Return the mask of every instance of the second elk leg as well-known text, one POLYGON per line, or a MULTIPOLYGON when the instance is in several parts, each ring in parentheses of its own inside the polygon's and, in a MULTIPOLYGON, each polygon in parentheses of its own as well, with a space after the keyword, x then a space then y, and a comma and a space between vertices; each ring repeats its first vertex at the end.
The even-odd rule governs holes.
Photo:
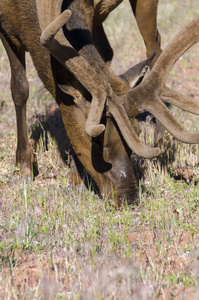
POLYGON ((158 4, 159 0, 145 1, 147 0, 130 0, 131 5, 134 13, 139 30, 142 36, 146 46, 146 50, 147 56, 148 58, 156 52, 156 54, 152 62, 151 67, 152 67, 157 59, 161 52, 160 43, 161 45, 161 38, 157 28, 157 14, 158 4))
POLYGON ((11 82, 10 82, 12 97, 14 102, 16 114, 17 130, 17 140, 16 161, 16 165, 19 169, 19 174, 24 178, 31 178, 38 174, 37 164, 34 158, 31 148, 29 144, 29 140, 27 135, 26 112, 26 105, 29 95, 29 85, 26 77, 25 64, 25 53, 24 49, 15 46, 11 41, 7 39, 1 34, 0 36, 7 53, 10 62, 11 74, 11 82))

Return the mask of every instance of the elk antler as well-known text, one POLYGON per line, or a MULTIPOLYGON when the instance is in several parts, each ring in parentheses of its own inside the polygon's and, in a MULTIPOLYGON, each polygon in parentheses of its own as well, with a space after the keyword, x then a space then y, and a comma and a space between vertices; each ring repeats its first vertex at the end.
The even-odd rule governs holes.
POLYGON ((191 133, 187 131, 178 123, 162 101, 167 101, 183 109, 196 114, 199 114, 199 104, 189 99, 170 89, 164 85, 170 71, 173 65, 185 51, 199 41, 199 15, 191 22, 172 40, 161 54, 148 77, 138 86, 130 91, 128 95, 129 101, 141 111, 148 111, 155 116, 172 135, 179 140, 186 143, 199 143, 199 133, 191 133))
POLYGON ((85 59, 78 54, 78 53, 65 38, 62 31, 60 29, 64 26, 71 16, 71 10, 66 10, 46 27, 41 36, 40 41, 42 45, 49 49, 53 56, 75 75, 75 76, 86 88, 90 92, 92 96, 92 101, 90 111, 85 126, 85 130, 88 135, 92 137, 95 137, 99 135, 105 130, 105 126, 100 123, 101 118, 107 96, 108 85, 104 81, 100 80, 98 74, 93 70, 85 59), (84 76, 85 73, 90 75, 88 76, 84 76), (97 81, 99 84, 95 85, 97 81), (80 75, 84 72, 83 76, 80 75))
POLYGON ((146 146, 140 141, 131 124, 124 108, 117 97, 113 92, 109 84, 102 79, 82 56, 81 57, 65 37, 62 30, 60 30, 70 17, 72 13, 68 10, 66 10, 53 21, 49 24, 43 32, 40 39, 42 45, 46 47, 57 60, 73 73, 76 77, 92 95, 92 99, 90 111, 85 126, 85 130, 88 135, 95 137, 105 130, 105 126, 102 124, 99 125, 104 108, 106 99, 108 103, 108 110, 114 118, 118 125, 122 134, 131 150, 137 154, 145 158, 152 158, 158 156, 160 152, 159 148, 150 148, 146 146))

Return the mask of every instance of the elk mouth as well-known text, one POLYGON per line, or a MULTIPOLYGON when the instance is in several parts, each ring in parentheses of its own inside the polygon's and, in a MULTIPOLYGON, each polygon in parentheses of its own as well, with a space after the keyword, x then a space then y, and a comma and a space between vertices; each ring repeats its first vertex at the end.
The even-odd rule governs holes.
POLYGON ((127 190, 124 188, 119 188, 114 190, 108 194, 108 202, 109 202, 111 206, 115 207, 116 209, 120 208, 123 204, 132 205, 139 205, 140 201, 138 190, 138 188, 133 190, 127 190))

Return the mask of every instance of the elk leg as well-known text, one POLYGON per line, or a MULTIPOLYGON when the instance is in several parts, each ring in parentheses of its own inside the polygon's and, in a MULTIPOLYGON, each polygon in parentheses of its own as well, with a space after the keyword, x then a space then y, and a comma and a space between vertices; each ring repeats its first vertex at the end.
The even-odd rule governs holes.
POLYGON ((142 36, 146 46, 146 51, 147 57, 149 57, 156 52, 156 55, 153 60, 151 66, 152 67, 157 59, 161 52, 160 44, 161 42, 161 38, 157 28, 157 12, 158 4, 159 0, 145 1, 147 0, 130 0, 131 5, 133 10, 139 30, 142 36))
POLYGON ((2 41, 7 53, 10 62, 11 72, 11 82, 10 82, 12 97, 15 105, 17 128, 17 140, 16 161, 16 165, 19 169, 20 175, 24 177, 33 177, 33 165, 35 168, 34 172, 36 176, 37 170, 37 165, 34 161, 33 154, 29 142, 27 134, 26 121, 26 104, 29 94, 29 87, 28 82, 26 77, 25 66, 25 51, 21 48, 16 47, 12 42, 1 35, 2 41))
POLYGON ((93 26, 93 29, 92 34, 95 44, 96 47, 100 54, 102 58, 108 66, 110 66, 113 56, 113 51, 108 40, 106 35, 104 31, 103 25, 98 25, 100 26, 93 26))

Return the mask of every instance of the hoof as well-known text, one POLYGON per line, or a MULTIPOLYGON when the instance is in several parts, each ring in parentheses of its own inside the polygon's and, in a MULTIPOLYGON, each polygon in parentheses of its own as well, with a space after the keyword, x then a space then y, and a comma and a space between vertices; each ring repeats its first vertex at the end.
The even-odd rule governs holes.
POLYGON ((19 171, 15 171, 12 177, 9 182, 9 186, 12 187, 15 185, 18 185, 20 190, 24 188, 24 184, 28 184, 33 182, 33 176, 29 175, 31 174, 25 174, 21 175, 20 176, 19 171))

